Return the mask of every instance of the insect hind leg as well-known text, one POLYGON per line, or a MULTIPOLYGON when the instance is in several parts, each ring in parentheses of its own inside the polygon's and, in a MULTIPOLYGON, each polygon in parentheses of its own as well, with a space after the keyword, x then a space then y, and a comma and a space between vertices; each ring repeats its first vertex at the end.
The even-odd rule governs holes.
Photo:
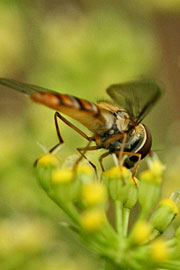
POLYGON ((64 141, 61 135, 60 129, 58 123, 58 117, 61 120, 67 125, 73 129, 83 137, 89 141, 91 140, 91 138, 87 136, 87 135, 74 125, 70 122, 58 112, 55 112, 54 117, 55 124, 56 130, 57 135, 59 140, 59 143, 58 143, 53 147, 49 150, 49 154, 50 153, 54 152, 55 148, 56 150, 60 145, 64 143, 64 141))
POLYGON ((99 158, 99 162, 103 173, 105 171, 103 163, 103 159, 105 158, 109 155, 111 154, 109 152, 105 152, 107 153, 103 153, 99 158))

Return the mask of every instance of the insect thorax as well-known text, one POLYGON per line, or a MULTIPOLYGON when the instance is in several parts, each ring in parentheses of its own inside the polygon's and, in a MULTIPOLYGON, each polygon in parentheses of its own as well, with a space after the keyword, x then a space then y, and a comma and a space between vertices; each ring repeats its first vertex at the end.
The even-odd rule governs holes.
POLYGON ((140 147, 144 144, 146 137, 146 132, 143 125, 139 124, 138 126, 134 127, 131 126, 131 122, 127 113, 123 112, 120 112, 120 114, 116 116, 115 120, 111 128, 105 132, 101 138, 101 145, 100 147, 107 149, 111 152, 119 151, 122 147, 123 137, 117 140, 113 141, 113 137, 119 135, 117 134, 121 134, 126 133, 127 134, 126 143, 125 141, 124 151, 131 152, 137 152, 140 147), (111 139, 112 137, 112 142, 111 142, 104 147, 103 143, 104 143, 109 139, 111 139))

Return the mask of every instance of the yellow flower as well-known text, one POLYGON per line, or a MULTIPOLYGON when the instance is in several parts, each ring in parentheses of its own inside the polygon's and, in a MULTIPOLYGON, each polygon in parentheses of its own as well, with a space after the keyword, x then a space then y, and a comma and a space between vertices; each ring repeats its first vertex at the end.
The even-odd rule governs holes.
POLYGON ((162 179, 160 175, 154 175, 152 170, 147 170, 143 171, 140 175, 140 180, 144 182, 149 183, 160 185, 162 183, 162 179))
POLYGON ((91 167, 87 165, 78 165, 76 171, 77 173, 84 174, 93 175, 93 171, 91 167))
POLYGON ((154 211, 149 220, 149 221, 155 229, 162 233, 163 232, 164 232, 167 227, 171 224, 178 212, 178 209, 174 201, 170 199, 163 199, 159 204, 158 208, 154 211))
POLYGON ((84 212, 83 212, 80 218, 80 224, 83 229, 91 232, 99 230, 103 224, 105 219, 104 212, 103 210, 99 209, 90 209, 92 210, 88 210, 84 212))
POLYGON ((178 212, 178 210, 177 206, 173 200, 169 199, 165 199, 163 200, 159 203, 159 206, 165 206, 169 207, 172 211, 173 209, 173 213, 174 211, 176 215, 178 212))
POLYGON ((139 184, 139 180, 135 177, 134 178, 132 177, 129 179, 131 184, 134 186, 135 184, 135 186, 139 184))
POLYGON ((167 259, 169 255, 169 251, 166 243, 163 239, 158 239, 154 241, 151 246, 151 251, 150 249, 151 256, 153 260, 154 261, 158 263, 160 263, 167 259))
POLYGON ((90 205, 90 206, 99 204, 105 201, 106 197, 106 189, 104 185, 102 183, 98 182, 92 182, 90 183, 86 183, 82 188, 82 200, 83 200, 85 204, 90 205))
POLYGON ((133 242, 135 242, 137 244, 142 244, 149 238, 152 231, 152 228, 150 224, 145 221, 139 221, 135 226, 133 230, 132 235, 133 242))
POLYGON ((37 162, 37 165, 41 165, 46 166, 55 165, 53 166, 59 165, 60 161, 56 156, 49 153, 47 154, 46 154, 39 158, 37 162))
POLYGON ((126 167, 122 167, 116 166, 107 171, 103 172, 102 176, 103 182, 104 182, 106 186, 110 196, 113 201, 118 200, 124 202, 128 196, 128 192, 131 185, 131 179, 130 181, 131 176, 131 172, 126 167))
POLYGON ((52 173, 52 182, 56 184, 61 183, 68 183, 72 181, 74 176, 74 172, 73 171, 69 169, 64 169, 59 168, 55 169, 52 173))
POLYGON ((164 165, 158 160, 154 160, 151 164, 150 169, 151 167, 152 174, 155 176, 161 176, 164 170, 164 165))
POLYGON ((106 177, 109 177, 115 179, 113 178, 118 178, 122 177, 126 178, 130 176, 130 171, 125 167, 121 167, 117 166, 112 168, 111 169, 104 172, 103 173, 102 175, 106 177))

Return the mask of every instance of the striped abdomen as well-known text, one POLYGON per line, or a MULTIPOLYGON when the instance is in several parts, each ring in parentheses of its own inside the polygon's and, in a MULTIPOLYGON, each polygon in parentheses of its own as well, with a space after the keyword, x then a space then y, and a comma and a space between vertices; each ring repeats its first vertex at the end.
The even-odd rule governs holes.
POLYGON ((106 129, 105 125, 106 121, 101 109, 96 105, 86 100, 77 98, 77 97, 72 96, 64 94, 62 94, 44 93, 36 92, 31 94, 31 99, 36 102, 43 104, 51 108, 61 112, 69 116, 78 121, 88 128, 90 130, 96 133, 97 132, 98 134, 98 130, 103 128, 106 129))
POLYGON ((40 93, 36 92, 31 95, 31 99, 35 101, 36 102, 41 103, 47 106, 56 110, 61 110, 62 105, 63 106, 71 108, 74 110, 80 110, 84 111, 85 110, 97 115, 99 114, 99 108, 94 104, 90 102, 83 99, 80 99, 76 97, 64 94, 58 94, 44 93, 40 93))

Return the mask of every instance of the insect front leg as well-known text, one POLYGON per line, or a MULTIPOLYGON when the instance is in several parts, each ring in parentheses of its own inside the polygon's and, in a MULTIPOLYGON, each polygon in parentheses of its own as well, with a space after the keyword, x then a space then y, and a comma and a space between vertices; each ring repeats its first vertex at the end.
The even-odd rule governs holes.
MULTIPOLYGON (((106 147, 115 141, 120 139, 123 138, 121 149, 118 151, 116 153, 118 160, 119 167, 120 165, 124 151, 126 141, 127 137, 127 133, 119 133, 121 134, 117 134, 116 136, 109 138, 108 139, 104 141, 103 146, 106 147)), ((101 161, 100 162, 101 168, 104 168, 102 164, 102 160, 102 159, 107 156, 108 155, 103 154, 102 157, 102 158, 101 160, 101 156, 100 159, 101 161)))
POLYGON ((58 112, 55 112, 54 117, 55 125, 57 134, 59 141, 59 143, 58 143, 48 151, 51 153, 58 147, 62 144, 64 143, 64 141, 61 135, 60 130, 58 123, 58 118, 63 121, 63 122, 74 130, 78 133, 83 137, 89 141, 93 140, 92 139, 92 138, 87 136, 87 135, 74 125, 65 118, 58 112))
POLYGON ((123 152, 123 154, 131 156, 134 156, 138 158, 138 159, 134 167, 132 174, 132 178, 134 179, 136 173, 140 163, 141 159, 141 154, 139 153, 127 152, 123 152))
POLYGON ((125 133, 123 133, 123 139, 121 148, 119 152, 118 161, 120 167, 120 163, 122 159, 124 151, 126 141, 127 137, 127 134, 125 133))

